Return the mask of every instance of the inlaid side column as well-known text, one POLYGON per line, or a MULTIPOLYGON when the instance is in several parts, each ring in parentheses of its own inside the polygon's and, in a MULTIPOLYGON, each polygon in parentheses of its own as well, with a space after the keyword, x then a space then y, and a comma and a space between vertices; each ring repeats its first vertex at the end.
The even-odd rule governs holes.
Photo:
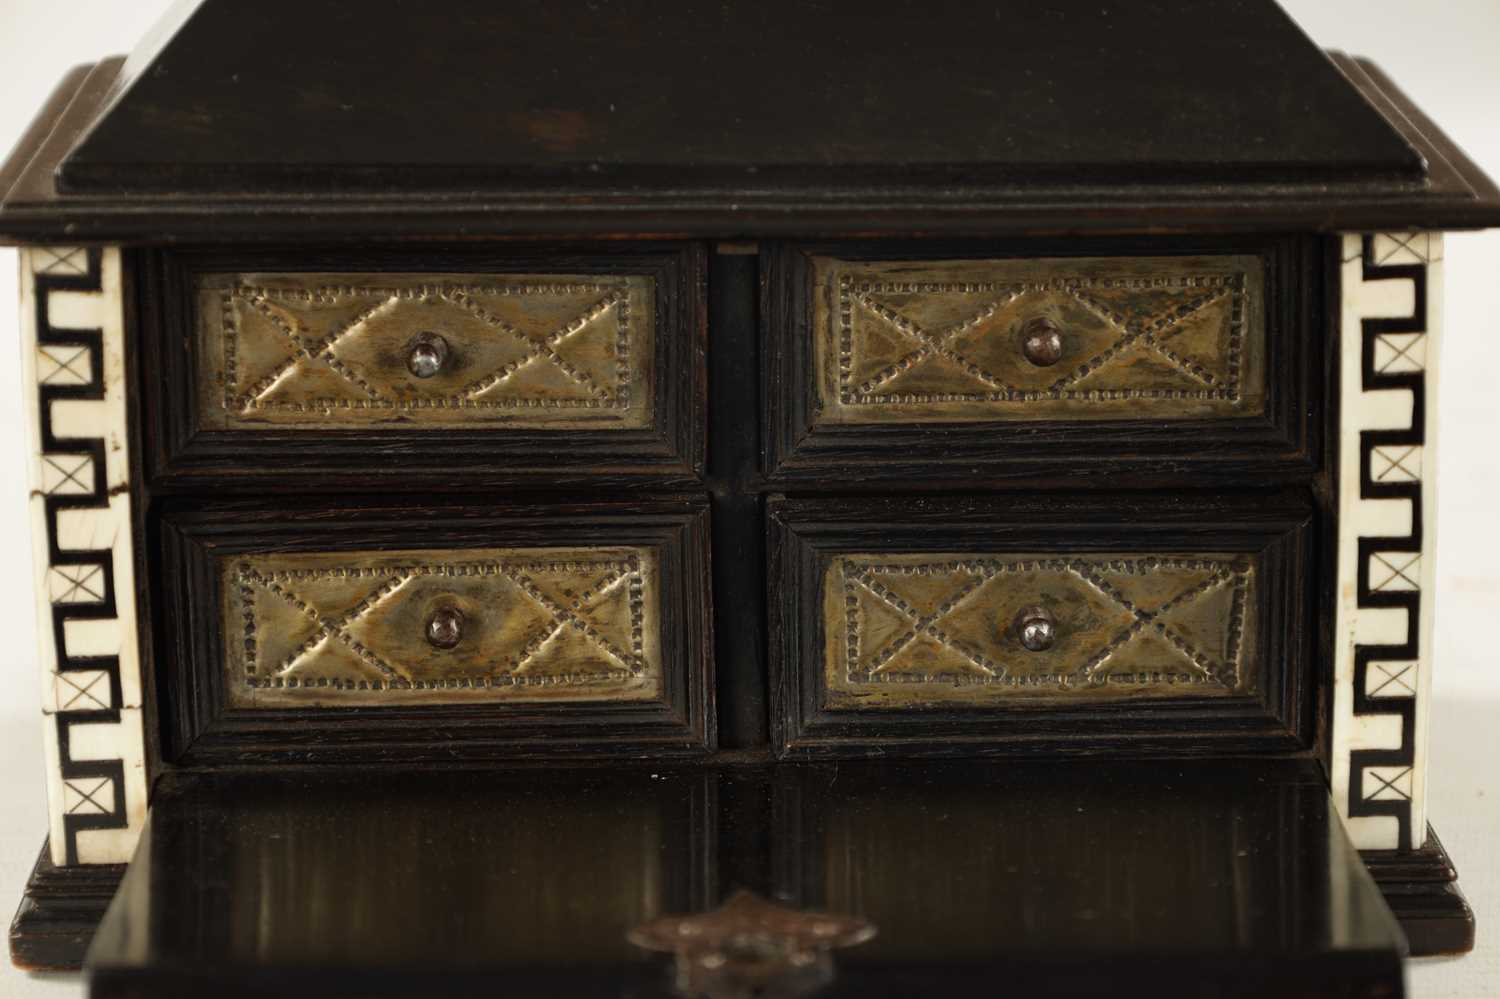
POLYGON ((129 860, 146 813, 146 783, 135 597, 120 254, 117 249, 31 248, 21 250, 22 355, 30 440, 34 563, 48 773, 51 858, 56 865, 121 863, 129 860))
POLYGON ((1437 233, 1345 235, 1342 254, 1338 578, 1332 759, 1332 790, 1357 847, 1367 850, 1420 848, 1426 836, 1425 801, 1435 568, 1435 378, 1442 310, 1443 235, 1437 233))

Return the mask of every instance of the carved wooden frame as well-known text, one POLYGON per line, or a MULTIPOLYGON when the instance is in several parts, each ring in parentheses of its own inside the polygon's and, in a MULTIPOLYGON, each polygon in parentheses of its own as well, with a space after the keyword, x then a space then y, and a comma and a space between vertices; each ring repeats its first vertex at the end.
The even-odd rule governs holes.
POLYGON ((1323 276, 1322 243, 1315 237, 1160 238, 997 241, 937 241, 785 242, 764 246, 762 301, 764 428, 762 437, 765 469, 772 482, 789 489, 837 478, 850 485, 900 482, 903 488, 940 488, 960 478, 1045 488, 1107 473, 1127 484, 1152 485, 1192 475, 1205 482, 1299 481, 1315 473, 1321 464, 1321 343, 1307 332, 1321 327, 1323 276), (818 395, 814 316, 814 256, 854 261, 918 261, 1174 255, 1253 255, 1263 259, 1266 337, 1264 414, 1234 418, 1054 420, 819 425, 815 418, 818 395))
POLYGON ((1123 752, 1135 755, 1185 755, 1306 751, 1313 745, 1314 631, 1310 626, 1319 592, 1314 536, 1317 513, 1302 492, 1291 490, 1229 496, 1163 496, 1019 494, 918 501, 890 498, 771 499, 768 519, 772 749, 777 755, 804 757, 883 755, 897 745, 908 756, 1123 752), (1260 552, 1257 602, 1262 609, 1255 637, 1264 665, 1259 691, 1246 695, 1112 702, 955 705, 911 710, 831 708, 825 700, 823 615, 820 588, 832 557, 839 553, 1026 552, 1045 546, 1049 550, 1159 554, 1260 552))
POLYGON ((140 370, 145 466, 150 487, 275 488, 366 488, 377 478, 383 488, 438 491, 448 485, 505 484, 672 487, 696 484, 704 469, 706 384, 703 358, 706 334, 705 249, 701 243, 581 245, 492 244, 484 247, 267 249, 251 248, 149 251, 142 254, 137 294, 140 311, 140 370), (369 426, 340 430, 265 428, 222 430, 201 427, 198 340, 194 326, 198 275, 241 272, 284 274, 330 272, 406 275, 436 274, 643 275, 653 279, 656 315, 654 336, 652 426, 641 429, 531 429, 496 427, 432 430, 369 426))
POLYGON ((155 570, 163 585, 162 608, 155 617, 162 762, 167 765, 201 767, 298 762, 403 763, 524 758, 544 761, 646 753, 665 756, 703 753, 715 744, 711 622, 709 618, 706 503, 687 499, 642 501, 627 509, 599 502, 514 505, 328 506, 240 501, 165 504, 156 525, 155 570), (222 576, 215 556, 261 551, 322 552, 412 548, 415 535, 423 548, 536 547, 551 545, 630 545, 655 548, 660 580, 662 697, 651 701, 495 702, 368 707, 234 708, 224 692, 222 576))

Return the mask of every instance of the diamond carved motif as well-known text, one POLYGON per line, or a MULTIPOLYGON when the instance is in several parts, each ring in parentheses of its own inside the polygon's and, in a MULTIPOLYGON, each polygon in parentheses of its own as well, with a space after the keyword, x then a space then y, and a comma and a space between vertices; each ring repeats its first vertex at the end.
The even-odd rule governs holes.
POLYGON ((834 558, 825 579, 825 616, 828 653, 825 677, 831 699, 871 704, 940 693, 943 698, 975 701, 1042 695, 1076 700, 1145 695, 1210 696, 1245 692, 1253 688, 1257 669, 1253 646, 1255 557, 1249 556, 1002 556, 936 555, 847 555, 834 558), (1039 651, 1022 645, 1016 615, 1038 606, 1055 625, 1055 640, 1039 651))
POLYGON ((816 320, 822 422, 859 423, 1027 419, 1182 418, 1252 414, 1264 409, 1264 332, 1261 264, 1252 257, 1108 260, 856 262, 819 258, 814 263, 819 299, 816 320), (1023 348, 1028 323, 1047 320, 1061 333, 1061 358, 1054 364, 1034 364, 1023 348))
POLYGON ((226 559, 222 568, 226 594, 228 687, 242 705, 466 702, 474 699, 631 698, 655 696, 660 684, 654 553, 643 548, 505 549, 437 552, 257 555, 226 559), (433 642, 428 627, 440 610, 461 622, 451 641, 433 642))
POLYGON ((635 276, 538 276, 456 275, 357 277, 310 275, 208 275, 199 286, 200 352, 207 364, 199 411, 207 426, 276 425, 329 428, 382 423, 460 426, 487 423, 543 428, 650 426, 654 300, 652 280, 635 276), (440 337, 446 351, 434 370, 414 371, 409 359, 419 337, 440 337))

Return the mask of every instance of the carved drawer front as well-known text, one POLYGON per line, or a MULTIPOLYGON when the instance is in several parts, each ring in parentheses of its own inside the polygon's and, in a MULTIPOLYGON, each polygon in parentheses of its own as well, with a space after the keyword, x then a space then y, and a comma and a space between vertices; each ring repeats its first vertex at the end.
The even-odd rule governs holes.
POLYGON ((686 496, 668 500, 640 497, 627 504, 556 500, 543 503, 367 502, 328 507, 225 499, 164 504, 159 525, 163 615, 154 632, 163 670, 163 758, 211 767, 249 762, 345 762, 584 757, 629 753, 696 754, 714 745, 714 727, 706 503, 686 496))
POLYGON ((1256 556, 1205 553, 1197 555, 932 553, 840 555, 831 561, 824 578, 825 676, 829 704, 896 707, 933 702, 981 703, 1034 699, 1077 701, 1157 696, 1210 697, 1244 693, 1255 688, 1261 666, 1247 620, 1256 617, 1256 556))
POLYGON ((812 260, 814 353, 817 379, 816 424, 911 424, 1008 420, 1093 420, 1227 418, 1259 415, 1265 408, 1266 355, 1263 263, 1253 256, 974 260, 854 261, 819 255, 812 260))
POLYGON ((880 754, 895 743, 912 752, 940 754, 1019 744, 1070 745, 1080 738, 1136 749, 1210 744, 1248 750, 1305 747, 1309 599, 1318 571, 1310 539, 1312 512, 1305 495, 1289 492, 1244 496, 1023 493, 953 498, 773 498, 770 508, 772 642, 776 738, 782 750, 830 753, 865 748, 880 754))
POLYGON ((223 559, 226 687, 232 704, 242 707, 437 704, 506 700, 637 700, 659 698, 662 684, 656 556, 649 548, 601 547, 246 555, 223 559))
POLYGON ((529 429, 644 428, 653 422, 655 285, 649 276, 593 274, 426 274, 234 273, 200 275, 197 287, 200 420, 207 428, 339 429, 391 424, 417 428, 500 426, 529 429))
POLYGON ((701 243, 620 244, 564 247, 509 243, 307 251, 218 248, 167 251, 144 259, 141 375, 153 381, 142 397, 144 457, 159 481, 186 488, 208 487, 242 492, 365 490, 376 480, 397 489, 429 488, 437 479, 504 488, 516 482, 562 489, 600 479, 691 482, 704 465, 706 286, 701 243))

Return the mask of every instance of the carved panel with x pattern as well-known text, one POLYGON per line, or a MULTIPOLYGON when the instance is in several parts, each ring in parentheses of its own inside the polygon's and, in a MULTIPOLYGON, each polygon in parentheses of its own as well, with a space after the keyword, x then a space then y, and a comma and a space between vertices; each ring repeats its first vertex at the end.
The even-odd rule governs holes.
POLYGON ((327 429, 389 423, 418 426, 466 426, 495 423, 521 428, 639 428, 651 425, 655 288, 649 276, 563 275, 426 275, 208 274, 199 279, 200 415, 207 427, 278 426, 327 429), (439 336, 447 350, 438 371, 418 376, 408 363, 418 336, 439 336))
POLYGON ((435 552, 254 555, 224 560, 228 686, 233 701, 244 706, 333 705, 349 703, 460 703, 480 699, 635 699, 656 696, 661 679, 657 634, 654 554, 646 548, 510 549, 435 552), (462 616, 461 638, 451 649, 432 644, 427 623, 442 608, 456 608, 462 616))
POLYGON ((859 262, 822 258, 814 260, 821 420, 838 423, 893 423, 1020 419, 1179 418, 1251 415, 1264 410, 1263 266, 1255 257, 1243 257, 979 261, 859 262), (1023 349, 1030 323, 1048 320, 1060 331, 1061 355, 1053 364, 1034 364, 1023 349))
POLYGON ((1254 614, 1254 558, 1250 556, 1105 556, 847 555, 834 558, 826 576, 825 624, 830 649, 825 675, 832 700, 856 695, 865 704, 874 690, 888 700, 927 695, 923 688, 944 687, 950 696, 978 700, 1043 695, 1080 699, 1141 695, 1200 696, 1243 692, 1253 687, 1257 665, 1247 641, 1249 616, 1254 614), (1019 612, 1041 606, 1057 623, 1052 647, 1034 652, 1022 645, 1016 625, 1019 612))

